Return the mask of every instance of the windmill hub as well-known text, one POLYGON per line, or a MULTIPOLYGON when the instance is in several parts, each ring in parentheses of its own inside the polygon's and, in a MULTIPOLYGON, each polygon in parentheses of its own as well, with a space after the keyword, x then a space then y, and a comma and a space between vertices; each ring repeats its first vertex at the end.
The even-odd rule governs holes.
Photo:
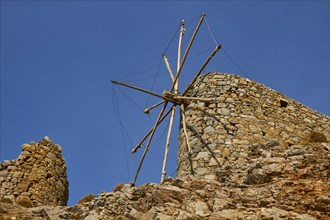
POLYGON ((180 105, 182 104, 189 105, 190 101, 186 99, 182 98, 184 97, 179 96, 179 93, 175 93, 165 90, 164 90, 162 94, 162 96, 163 96, 165 100, 172 100, 171 102, 176 105, 180 105))

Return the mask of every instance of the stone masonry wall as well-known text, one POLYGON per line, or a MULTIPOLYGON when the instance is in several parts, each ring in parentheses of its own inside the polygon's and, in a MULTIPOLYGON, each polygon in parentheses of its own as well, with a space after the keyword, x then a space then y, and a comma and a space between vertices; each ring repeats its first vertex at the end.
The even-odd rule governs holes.
POLYGON ((59 145, 53 144, 49 138, 46 137, 37 143, 33 142, 27 144, 23 144, 22 149, 23 151, 16 160, 6 160, 2 163, 0 163, 0 201, 10 201, 28 207, 44 205, 66 205, 68 198, 68 185, 65 162, 61 154, 62 149, 59 145))
POLYGON ((224 183, 247 184, 261 184, 269 182, 274 178, 296 172, 301 168, 306 168, 307 161, 317 157, 325 163, 310 169, 327 179, 329 175, 329 154, 324 154, 323 150, 330 151, 330 118, 311 109, 259 83, 234 75, 218 73, 209 73, 200 77, 186 96, 210 98, 216 98, 210 102, 193 101, 186 107, 185 112, 190 144, 192 148, 192 154, 188 155, 183 129, 180 129, 178 160, 178 177, 182 178, 189 175, 201 176, 210 179, 217 180, 224 183))
MULTIPOLYGON (((0 219, 127 219, 164 219, 168 220, 185 219, 227 220, 238 219, 250 220, 263 219, 329 220, 330 212, 330 152, 329 133, 330 119, 258 83, 232 75, 213 73, 201 76, 188 95, 215 98, 212 102, 191 102, 186 108, 185 113, 187 118, 192 154, 188 155, 183 134, 180 130, 178 166, 178 178, 174 179, 170 178, 166 179, 160 184, 148 183, 133 187, 129 184, 119 184, 110 192, 104 192, 96 196, 88 195, 80 200, 77 205, 71 207, 59 206, 45 206, 26 208, 0 201, 0 219)), ((30 146, 46 146, 39 142, 30 146)), ((5 174, 0 170, 0 176, 5 174)))

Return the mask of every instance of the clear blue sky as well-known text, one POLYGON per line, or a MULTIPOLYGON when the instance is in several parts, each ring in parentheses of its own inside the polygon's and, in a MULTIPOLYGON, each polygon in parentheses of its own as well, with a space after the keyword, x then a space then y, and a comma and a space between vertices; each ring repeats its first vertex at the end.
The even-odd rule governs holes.
MULTIPOLYGON (((67 164, 70 187, 70 197, 69 204, 73 204, 86 194, 97 194, 103 191, 111 191, 116 184, 131 182, 142 152, 134 156, 129 153, 131 147, 138 142, 155 120, 158 109, 154 110, 150 116, 143 114, 143 108, 156 102, 154 98, 148 100, 148 96, 132 90, 112 85, 109 80, 115 79, 134 84, 161 93, 163 89, 170 89, 170 80, 163 63, 159 66, 161 56, 176 30, 182 19, 188 20, 207 12, 206 19, 212 31, 227 53, 221 50, 205 71, 216 71, 237 74, 262 83, 324 114, 329 115, 329 1, 180 1, 1 1, 1 140, 0 161, 18 158, 23 143, 40 140, 47 135, 56 143, 61 144, 67 164), (159 74, 154 83, 154 75, 159 74)), ((180 90, 185 87, 214 47, 214 43, 204 23, 184 69, 180 83, 180 90)), ((160 127, 146 160, 137 183, 159 182, 164 148, 164 132, 168 123, 164 120, 164 126, 160 127)), ((178 124, 178 116, 173 133, 168 172, 175 173, 178 124)), ((168 49, 168 56, 173 67, 175 66, 177 37, 168 49)), ((198 19, 187 21, 184 47, 198 19)))

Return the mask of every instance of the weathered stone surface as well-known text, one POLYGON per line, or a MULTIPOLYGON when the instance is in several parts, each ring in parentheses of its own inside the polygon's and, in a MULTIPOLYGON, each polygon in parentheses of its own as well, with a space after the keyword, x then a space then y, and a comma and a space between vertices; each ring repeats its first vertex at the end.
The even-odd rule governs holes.
POLYGON ((13 203, 17 203, 23 206, 28 207, 43 205, 66 205, 68 198, 68 185, 65 162, 61 154, 61 148, 57 145, 53 144, 49 138, 47 136, 38 143, 23 144, 22 148, 23 152, 19 155, 17 160, 5 161, 0 164, 0 200, 9 196, 13 203), (51 181, 52 179, 58 182, 51 181))
MULTIPOLYGON (((316 112, 262 85, 241 77, 225 74, 209 74, 201 77, 196 83, 189 94, 198 97, 216 97, 216 103, 191 102, 185 111, 192 152, 189 159, 182 130, 179 138, 178 179, 167 179, 161 184, 144 184, 134 188, 127 184, 118 184, 112 192, 100 194, 96 196, 88 195, 73 207, 58 207, 44 206, 28 208, 9 203, 13 197, 4 197, 0 206, 0 219, 91 219, 207 219, 212 220, 253 219, 277 220, 275 219, 324 220, 330 219, 330 186, 329 182, 330 168, 330 118, 316 112)), ((31 175, 22 174, 35 182, 42 182, 45 176, 52 179, 55 174, 34 169, 31 175)), ((24 183, 17 183, 17 188, 24 192, 18 196, 23 201, 30 197, 30 186, 24 183)), ((6 178, 9 173, 18 178, 24 171, 11 167, 10 171, 0 168, 0 178, 6 178)), ((53 161, 54 156, 44 147, 46 154, 38 150, 45 161, 53 161)), ((25 151, 20 161, 27 161, 34 156, 25 151)), ((1 185, 1 193, 11 187, 7 182, 1 185)), ((5 161, 0 167, 13 166, 11 161, 5 161)), ((26 145, 25 149, 32 149, 26 145)))
POLYGON ((17 203, 25 207, 32 207, 32 203, 30 197, 28 196, 21 195, 17 197, 16 200, 17 203))
POLYGON ((261 84, 235 75, 214 73, 210 73, 201 76, 187 94, 187 96, 206 98, 215 98, 215 100, 207 103, 192 100, 185 109, 186 121, 192 153, 191 155, 187 155, 187 149, 185 137, 182 129, 180 130, 178 164, 178 177, 184 177, 190 175, 200 176, 213 175, 220 181, 233 182, 243 184, 258 184, 265 183, 274 178, 295 172, 306 165, 306 158, 312 158, 323 152, 324 160, 328 159, 326 152, 321 148, 318 153, 314 148, 316 143, 328 144, 330 137, 330 118, 315 111, 261 84))
POLYGON ((38 219, 37 215, 42 215, 44 219, 148 219, 259 219, 328 219, 330 213, 329 190, 329 184, 320 180, 312 179, 291 179, 275 181, 267 184, 248 186, 225 186, 217 181, 202 178, 188 177, 186 178, 167 181, 163 184, 145 184, 138 187, 124 187, 120 190, 115 192, 104 193, 80 203, 72 207, 42 207, 27 209, 16 206, 10 206, 5 203, 0 203, 0 207, 6 211, 1 213, 0 217, 17 217, 24 212, 24 216, 38 219))

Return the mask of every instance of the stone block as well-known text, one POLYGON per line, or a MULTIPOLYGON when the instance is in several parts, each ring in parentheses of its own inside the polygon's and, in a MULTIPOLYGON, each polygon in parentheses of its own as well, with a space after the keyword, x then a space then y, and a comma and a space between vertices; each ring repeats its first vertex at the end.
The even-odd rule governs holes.
POLYGON ((216 148, 217 144, 215 143, 211 143, 213 144, 208 144, 208 148, 212 151, 216 150, 216 148))
POLYGON ((205 152, 199 152, 196 157, 195 159, 198 160, 205 159, 206 160, 210 157, 209 153, 205 152))
POLYGON ((212 157, 211 156, 209 164, 207 165, 212 166, 217 166, 221 165, 220 161, 217 157, 216 159, 212 157))
POLYGON ((33 206, 31 201, 30 197, 25 196, 21 195, 22 196, 18 196, 16 199, 16 202, 21 205, 25 207, 29 208, 33 206))
POLYGON ((221 108, 221 114, 226 116, 230 115, 230 110, 226 108, 221 108))
POLYGON ((211 133, 215 131, 215 129, 211 126, 207 126, 209 127, 204 128, 204 132, 207 133, 211 133))

